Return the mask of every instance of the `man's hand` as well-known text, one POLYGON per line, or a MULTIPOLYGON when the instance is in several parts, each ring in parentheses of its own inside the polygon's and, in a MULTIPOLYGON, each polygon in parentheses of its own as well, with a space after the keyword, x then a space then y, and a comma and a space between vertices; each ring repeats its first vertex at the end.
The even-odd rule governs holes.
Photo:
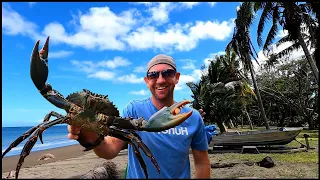
POLYGON ((204 109, 200 109, 198 110, 202 118, 203 119, 204 119, 204 115, 207 114, 202 110, 204 109))
MULTIPOLYGON (((71 139, 78 140, 79 137, 78 136, 80 132, 80 127, 71 125, 68 125, 68 138, 71 139)), ((93 132, 85 131, 87 130, 81 130, 82 134, 85 138, 87 142, 91 143, 95 142, 98 138, 97 134, 93 132)))

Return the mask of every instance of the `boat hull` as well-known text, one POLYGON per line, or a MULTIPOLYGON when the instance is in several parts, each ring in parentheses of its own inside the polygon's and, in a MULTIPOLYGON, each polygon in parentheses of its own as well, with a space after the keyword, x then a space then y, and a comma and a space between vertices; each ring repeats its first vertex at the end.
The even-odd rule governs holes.
POLYGON ((215 136, 212 137, 212 142, 214 146, 258 146, 279 145, 284 145, 289 143, 296 138, 296 136, 300 133, 303 128, 284 128, 284 130, 274 130, 254 131, 250 131, 238 133, 237 132, 227 133, 222 134, 215 136))

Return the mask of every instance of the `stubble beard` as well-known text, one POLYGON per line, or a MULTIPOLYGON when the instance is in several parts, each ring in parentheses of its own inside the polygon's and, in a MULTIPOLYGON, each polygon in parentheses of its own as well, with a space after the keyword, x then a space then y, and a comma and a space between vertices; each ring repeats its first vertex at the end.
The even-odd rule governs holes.
POLYGON ((155 91, 153 92, 152 93, 153 98, 156 100, 164 103, 169 101, 173 100, 174 94, 174 88, 173 88, 171 89, 170 89, 166 95, 167 96, 162 97, 164 96, 159 97, 155 91))

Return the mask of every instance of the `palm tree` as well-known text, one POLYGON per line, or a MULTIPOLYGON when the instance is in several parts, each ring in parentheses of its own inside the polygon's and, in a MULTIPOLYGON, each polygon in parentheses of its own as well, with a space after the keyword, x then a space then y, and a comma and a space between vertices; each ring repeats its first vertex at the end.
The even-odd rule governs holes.
POLYGON ((251 42, 250 35, 249 37, 249 32, 250 26, 251 26, 254 19, 253 8, 253 4, 249 2, 246 2, 242 3, 238 11, 237 12, 237 17, 235 21, 235 25, 234 33, 233 37, 230 42, 227 46, 227 50, 228 49, 232 48, 234 50, 241 60, 244 67, 249 69, 254 87, 262 117, 262 118, 265 123, 266 129, 270 129, 268 121, 266 117, 265 111, 263 105, 259 90, 256 80, 251 59, 251 57, 255 57, 253 51, 255 52, 255 50, 251 42))
MULTIPOLYGON (((320 43, 320 24, 319 26, 320 20, 320 2, 318 1, 315 1, 311 2, 306 2, 306 8, 311 10, 315 14, 317 21, 318 25, 315 31, 315 37, 314 35, 315 41, 315 51, 314 53, 315 59, 319 59, 320 57, 320 47, 319 49, 320 43)), ((315 62, 319 71, 319 69, 320 61, 319 60, 315 62)))
MULTIPOLYGON (((311 37, 311 42, 314 46, 315 40, 314 33, 317 25, 316 21, 311 14, 312 12, 307 4, 303 4, 296 2, 254 2, 254 11, 256 12, 262 10, 261 16, 259 22, 257 30, 257 41, 259 46, 262 47, 262 33, 264 29, 265 23, 270 20, 272 21, 272 25, 267 36, 263 46, 264 51, 270 51, 270 46, 274 40, 276 35, 278 31, 278 23, 282 26, 284 30, 287 30, 289 35, 281 41, 293 41, 294 45, 289 48, 295 49, 301 46, 310 65, 317 81, 319 81, 319 72, 314 60, 310 53, 310 52, 305 41, 305 34, 303 34, 303 30, 308 30, 311 37)), ((282 51, 282 54, 286 54, 291 51, 282 51)))
POLYGON ((225 127, 223 123, 231 124, 231 119, 235 119, 243 115, 249 122, 251 129, 253 129, 250 117, 246 111, 246 107, 252 99, 251 95, 255 96, 254 93, 249 86, 247 81, 239 70, 239 62, 234 51, 228 49, 225 55, 216 56, 214 60, 210 62, 206 74, 201 75, 201 80, 197 83, 191 82, 187 83, 193 94, 192 96, 194 100, 192 103, 192 108, 202 108, 206 112, 205 119, 205 123, 217 123, 221 133, 226 131, 225 127))

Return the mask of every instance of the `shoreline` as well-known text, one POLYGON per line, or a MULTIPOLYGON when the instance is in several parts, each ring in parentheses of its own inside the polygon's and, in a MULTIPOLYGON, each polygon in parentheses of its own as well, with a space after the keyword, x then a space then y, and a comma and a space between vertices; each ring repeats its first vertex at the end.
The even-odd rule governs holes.
MULTIPOLYGON (((82 156, 91 152, 93 151, 89 151, 85 152, 82 150, 85 148, 78 144, 74 145, 72 145, 60 147, 49 149, 32 152, 26 157, 22 166, 21 169, 38 165, 45 164, 58 161, 82 156), (48 154, 49 153, 55 156, 55 158, 53 158, 46 160, 39 160, 44 154, 48 154)), ((15 155, 2 158, 2 172, 8 172, 12 170, 15 170, 20 157, 20 153, 19 155, 15 155)))

